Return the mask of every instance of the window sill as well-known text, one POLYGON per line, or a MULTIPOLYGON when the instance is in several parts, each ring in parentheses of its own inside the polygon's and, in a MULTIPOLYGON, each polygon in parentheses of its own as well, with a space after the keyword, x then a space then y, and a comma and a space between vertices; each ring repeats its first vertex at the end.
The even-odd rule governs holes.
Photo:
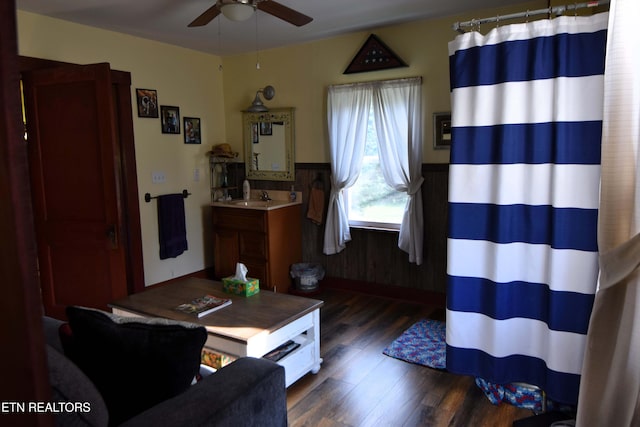
POLYGON ((394 232, 398 233, 400 228, 399 224, 396 229, 392 226, 379 224, 373 225, 375 224, 351 224, 350 222, 349 227, 355 229, 361 229, 375 231, 394 232))

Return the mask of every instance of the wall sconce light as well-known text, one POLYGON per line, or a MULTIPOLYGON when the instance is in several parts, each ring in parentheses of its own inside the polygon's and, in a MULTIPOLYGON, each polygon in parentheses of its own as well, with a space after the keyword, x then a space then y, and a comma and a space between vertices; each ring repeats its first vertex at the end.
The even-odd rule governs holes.
POLYGON ((261 92, 266 100, 271 100, 275 95, 275 89, 269 85, 259 90, 256 93, 255 98, 251 105, 247 111, 250 112, 269 112, 268 108, 264 104, 260 96, 261 92))

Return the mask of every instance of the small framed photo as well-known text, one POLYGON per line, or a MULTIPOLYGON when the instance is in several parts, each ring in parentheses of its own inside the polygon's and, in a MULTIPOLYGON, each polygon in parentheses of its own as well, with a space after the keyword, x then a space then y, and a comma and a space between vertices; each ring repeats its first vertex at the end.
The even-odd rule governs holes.
POLYGON ((252 143, 256 144, 259 143, 259 134, 258 127, 259 127, 258 123, 252 123, 252 133, 251 137, 252 139, 252 143))
POLYGON ((173 106, 160 106, 162 133, 171 134, 180 134, 180 118, 179 107, 173 106))
POLYGON ((184 144, 201 144, 201 133, 200 118, 188 117, 184 117, 184 144))
POLYGON ((157 91, 152 89, 145 89, 137 88, 136 91, 138 117, 151 118, 158 118, 158 108, 157 91))
POLYGON ((272 135, 272 123, 270 122, 260 122, 260 135, 268 136, 272 135))
POLYGON ((452 138, 451 117, 451 112, 442 112, 440 113, 434 113, 433 118, 434 140, 434 149, 447 149, 451 147, 452 138))

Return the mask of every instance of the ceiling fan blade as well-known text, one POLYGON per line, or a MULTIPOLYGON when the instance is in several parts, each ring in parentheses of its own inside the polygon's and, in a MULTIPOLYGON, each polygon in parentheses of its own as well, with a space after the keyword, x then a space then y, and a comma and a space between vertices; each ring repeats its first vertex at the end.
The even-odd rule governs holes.
POLYGON ((188 27, 197 27, 206 25, 221 13, 221 11, 217 3, 215 5, 208 9, 188 25, 188 27))
POLYGON ((296 11, 273 0, 266 0, 257 2, 257 8, 278 18, 297 26, 302 26, 307 24, 313 20, 313 18, 296 11))

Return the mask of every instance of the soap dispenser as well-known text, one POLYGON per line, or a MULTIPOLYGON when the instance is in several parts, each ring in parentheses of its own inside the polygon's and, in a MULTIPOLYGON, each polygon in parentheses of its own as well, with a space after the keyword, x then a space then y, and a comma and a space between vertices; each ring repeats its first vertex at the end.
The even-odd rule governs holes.
POLYGON ((243 183, 243 198, 246 202, 247 201, 250 199, 250 185, 248 180, 246 178, 243 183))

